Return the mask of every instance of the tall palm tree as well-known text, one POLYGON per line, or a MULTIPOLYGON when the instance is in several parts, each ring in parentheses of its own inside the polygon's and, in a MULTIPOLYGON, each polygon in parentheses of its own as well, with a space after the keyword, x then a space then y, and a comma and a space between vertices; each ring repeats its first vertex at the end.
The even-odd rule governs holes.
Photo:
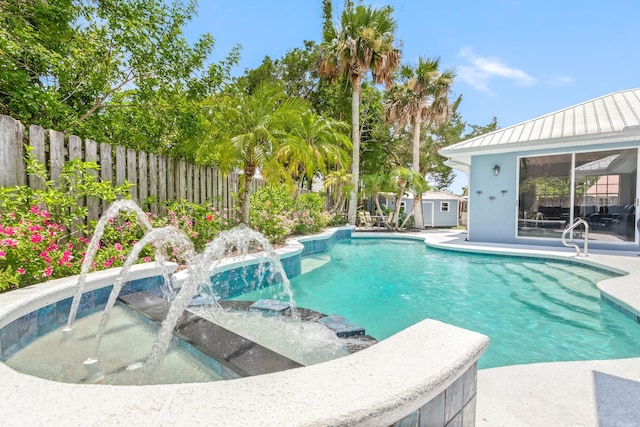
POLYGON ((351 148, 351 142, 347 136, 348 125, 343 122, 324 118, 308 110, 289 123, 287 137, 277 151, 275 158, 281 165, 286 165, 289 176, 298 179, 298 187, 302 188, 305 176, 310 182, 316 173, 327 175, 329 165, 338 164, 345 168, 349 161, 346 149, 351 148))
MULTIPOLYGON (((249 224, 249 206, 251 182, 259 168, 263 168, 268 160, 277 150, 280 144, 286 137, 286 125, 307 109, 307 104, 301 99, 287 97, 280 86, 262 84, 252 94, 240 93, 220 106, 221 112, 220 118, 225 127, 198 149, 198 160, 203 163, 214 162, 226 173, 236 170, 242 170, 244 182, 241 207, 243 223, 249 224)), ((263 176, 267 174, 268 170, 262 169, 263 176)))
POLYGON ((380 84, 385 83, 387 87, 391 86, 393 73, 400 65, 400 51, 394 46, 397 23, 391 16, 393 9, 389 6, 377 9, 360 5, 354 8, 352 2, 346 1, 341 17, 340 28, 336 28, 329 19, 325 19, 323 30, 323 40, 320 46, 321 56, 318 69, 321 76, 331 79, 342 77, 349 79, 352 87, 352 139, 353 143, 352 166, 352 188, 349 202, 348 217, 350 223, 355 224, 356 218, 358 185, 359 180, 360 144, 359 114, 361 81, 367 72, 371 71, 374 81, 380 84))
MULTIPOLYGON (((416 67, 403 66, 400 71, 400 83, 391 89, 385 107, 387 120, 394 124, 394 131, 399 132, 409 126, 412 131, 412 169, 426 177, 426 170, 420 170, 420 146, 421 124, 425 123, 426 127, 437 126, 449 120, 451 116, 451 105, 449 99, 451 88, 455 74, 452 69, 447 69, 442 72, 439 71, 439 58, 427 59, 420 57, 416 67)), ((422 229, 424 225, 422 210, 416 208, 422 206, 422 193, 416 192, 414 199, 414 207, 415 227, 422 229)))

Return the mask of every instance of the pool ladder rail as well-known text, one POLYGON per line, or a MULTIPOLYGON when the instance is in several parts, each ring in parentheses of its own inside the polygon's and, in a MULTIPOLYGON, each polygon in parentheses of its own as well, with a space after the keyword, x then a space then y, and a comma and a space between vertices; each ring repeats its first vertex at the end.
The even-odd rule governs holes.
POLYGON ((589 224, 582 218, 576 218, 573 224, 569 226, 563 231, 562 238, 562 242, 564 246, 570 247, 574 247, 577 253, 576 257, 577 256, 588 256, 588 246, 589 224), (566 238, 567 234, 580 225, 584 225, 585 229, 584 234, 584 247, 582 254, 578 245, 574 243, 567 243, 566 238))

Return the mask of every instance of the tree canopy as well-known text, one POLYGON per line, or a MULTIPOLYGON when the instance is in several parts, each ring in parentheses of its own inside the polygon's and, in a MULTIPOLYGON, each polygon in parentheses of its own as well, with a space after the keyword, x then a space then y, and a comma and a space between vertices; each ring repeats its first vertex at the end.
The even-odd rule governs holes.
POLYGON ((417 179, 396 179, 396 188, 390 189, 391 176, 402 177, 410 166, 425 177, 432 188, 445 189, 452 183, 453 172, 437 153, 439 148, 497 128, 497 119, 486 125, 468 124, 459 113, 462 96, 450 100, 453 70, 440 71, 438 60, 421 58, 416 67, 399 67, 401 52, 396 35, 397 25, 391 6, 373 7, 347 1, 334 23, 332 0, 323 0, 323 24, 320 41, 303 40, 280 58, 265 57, 261 65, 235 76, 242 49, 237 45, 222 61, 210 62, 215 40, 211 34, 204 34, 190 43, 182 32, 197 13, 197 0, 0 0, 0 113, 9 115, 28 125, 34 124, 92 139, 220 167, 225 172, 240 171, 248 181, 258 172, 268 181, 308 187, 314 178, 323 178, 334 209, 341 212, 349 199, 349 216, 353 223, 360 195, 371 195, 383 188, 388 192, 420 184, 417 179), (385 121, 385 104, 393 114, 395 120, 385 121))

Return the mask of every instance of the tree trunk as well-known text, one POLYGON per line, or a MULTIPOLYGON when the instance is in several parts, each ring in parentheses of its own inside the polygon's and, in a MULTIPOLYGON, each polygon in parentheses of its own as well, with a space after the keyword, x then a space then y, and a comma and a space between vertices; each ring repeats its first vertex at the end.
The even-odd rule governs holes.
POLYGON ((393 222, 394 228, 394 229, 398 229, 399 223, 399 216, 402 199, 406 185, 406 182, 401 184, 399 192, 396 194, 396 198, 394 208, 390 222, 393 222))
POLYGON ((252 166, 244 168, 244 175, 245 179, 244 186, 244 190, 242 206, 242 211, 243 223, 249 226, 250 222, 249 212, 251 191, 250 193, 252 179, 255 174, 255 167, 252 166))
MULTIPOLYGON (((421 123, 418 117, 413 124, 413 158, 412 167, 414 171, 420 173, 420 166, 419 162, 420 158, 420 133, 421 123)), ((422 207, 422 194, 420 194, 416 191, 414 195, 414 210, 413 208, 414 216, 414 227, 421 230, 424 228, 424 221, 422 207)))
POLYGON ((359 106, 360 90, 361 76, 357 75, 352 80, 352 140, 353 144, 352 165, 352 188, 350 194, 348 213, 348 220, 350 224, 355 225, 356 223, 356 215, 358 199, 357 197, 358 193, 359 176, 360 146, 359 115, 359 106))

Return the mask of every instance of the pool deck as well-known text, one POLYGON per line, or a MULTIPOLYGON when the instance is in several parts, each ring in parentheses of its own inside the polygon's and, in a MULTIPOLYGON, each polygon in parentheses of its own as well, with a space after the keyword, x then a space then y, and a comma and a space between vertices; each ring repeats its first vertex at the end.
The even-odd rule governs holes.
MULTIPOLYGON (((640 357, 615 360, 547 363, 509 366, 478 371, 478 388, 476 412, 476 427, 503 426, 513 427, 522 426, 640 426, 640 357)), ((466 235, 460 231, 443 231, 436 230, 415 233, 416 237, 423 237, 428 244, 442 248, 511 254, 522 253, 572 259, 589 264, 595 264, 630 273, 624 276, 598 283, 599 289, 620 305, 640 313, 640 258, 637 251, 601 251, 590 248, 588 257, 577 257, 573 248, 479 243, 465 241, 466 235)))

